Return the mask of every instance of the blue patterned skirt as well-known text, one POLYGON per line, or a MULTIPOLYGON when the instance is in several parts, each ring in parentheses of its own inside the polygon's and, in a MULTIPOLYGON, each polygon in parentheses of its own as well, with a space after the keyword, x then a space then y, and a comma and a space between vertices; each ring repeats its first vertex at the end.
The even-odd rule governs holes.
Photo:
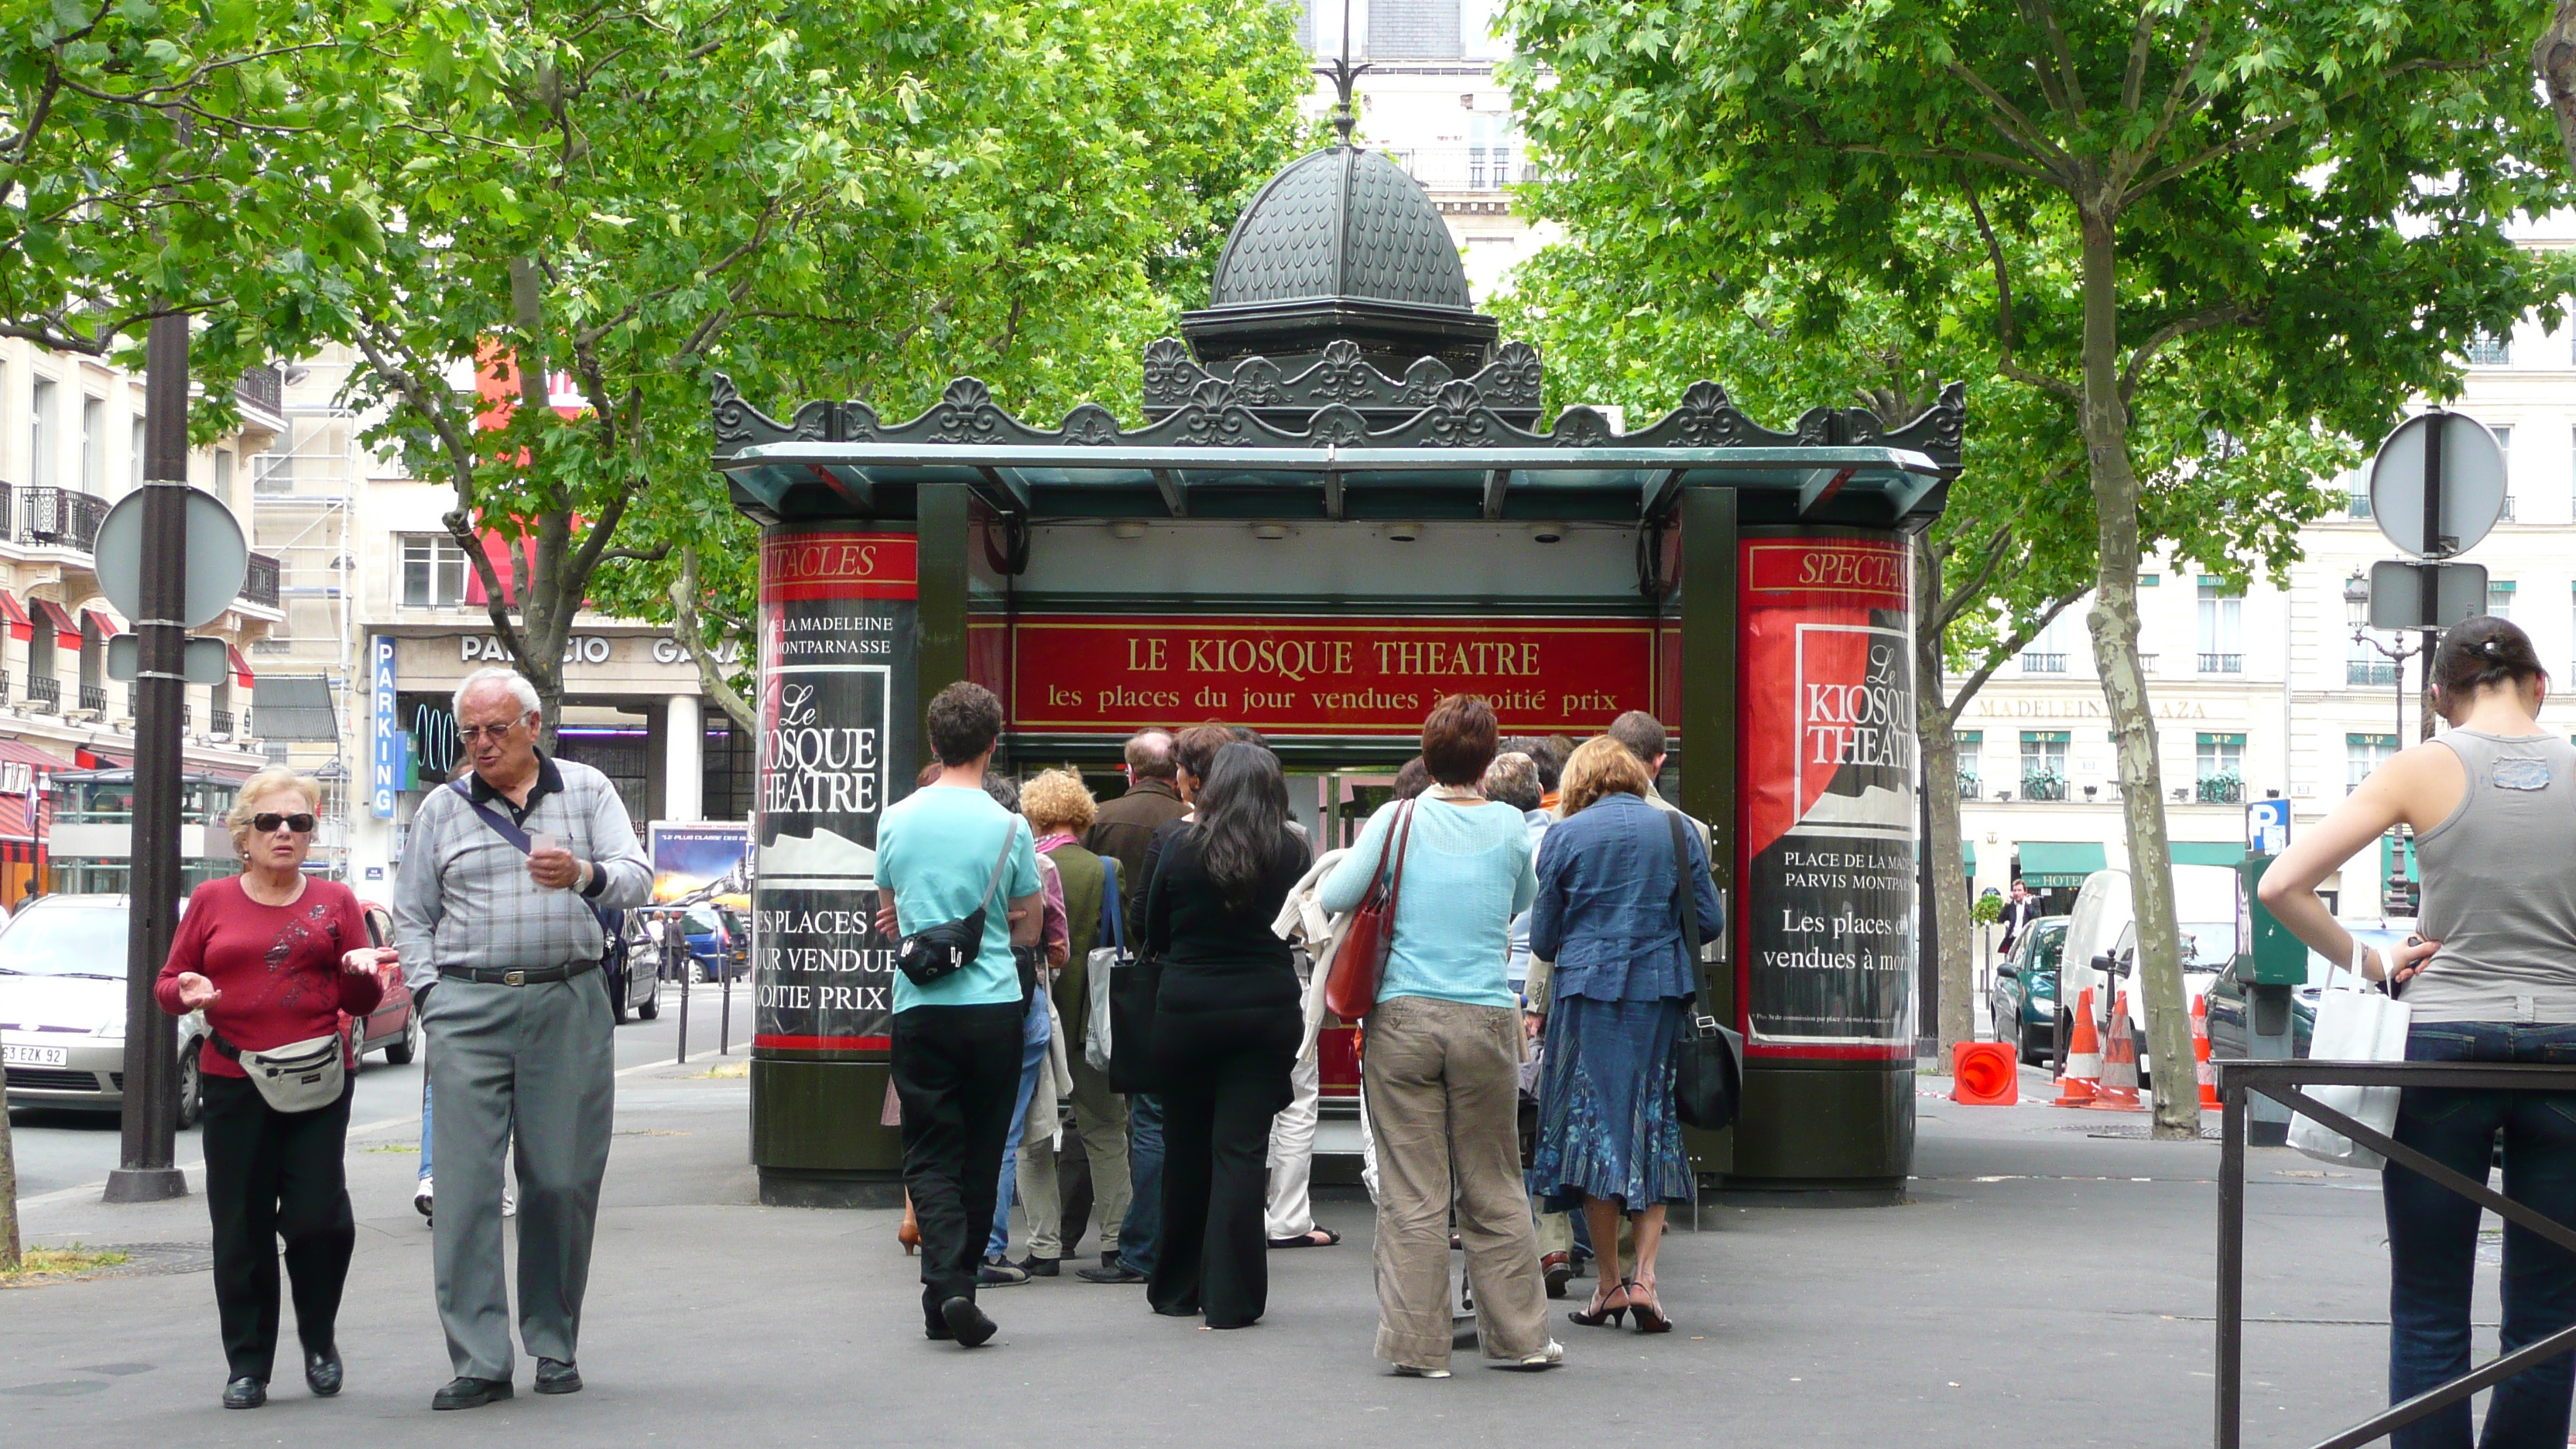
POLYGON ((1623 1199, 1630 1210, 1692 1199, 1694 1185, 1673 1100, 1675 1050, 1686 1002, 1677 998, 1608 1001, 1577 996, 1556 999, 1547 1019, 1539 1099, 1538 1143, 1527 1178, 1530 1190, 1546 1199, 1548 1211, 1578 1207, 1585 1196, 1623 1199))

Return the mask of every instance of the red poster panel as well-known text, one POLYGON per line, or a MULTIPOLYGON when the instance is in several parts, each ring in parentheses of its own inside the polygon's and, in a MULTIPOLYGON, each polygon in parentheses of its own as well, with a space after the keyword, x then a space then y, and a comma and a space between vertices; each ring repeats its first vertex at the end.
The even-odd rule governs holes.
POLYGON ((762 546, 761 599, 765 603, 844 599, 917 599, 917 538, 910 534, 780 531, 764 539, 762 546))
POLYGON ((1901 542, 1820 536, 1800 539, 1754 538, 1742 544, 1740 870, 1744 894, 1738 992, 1749 1053, 1760 1057, 1910 1058, 1915 1034, 1919 780, 1910 608, 1910 554, 1901 542))
POLYGON ((1011 721, 1016 730, 1043 733, 1124 733, 1142 726, 1217 717, 1274 734, 1368 735, 1412 733, 1437 699, 1452 693, 1478 694, 1492 702, 1505 733, 1596 733, 1623 711, 1652 707, 1654 637, 1650 620, 1531 617, 1265 617, 1023 616, 1011 633, 1011 721))

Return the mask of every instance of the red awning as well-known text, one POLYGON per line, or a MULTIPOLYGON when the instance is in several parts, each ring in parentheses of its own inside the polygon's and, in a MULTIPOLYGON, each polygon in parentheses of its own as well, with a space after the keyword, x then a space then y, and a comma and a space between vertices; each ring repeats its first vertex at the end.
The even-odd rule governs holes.
POLYGON ((226 647, 235 683, 238 687, 245 689, 253 688, 255 684, 254 672, 237 648, 228 642, 226 647))
POLYGON ((13 592, 0 588, 0 620, 5 620, 10 637, 22 642, 30 641, 33 631, 32 622, 24 605, 13 592))
POLYGON ((80 626, 61 603, 53 600, 33 599, 37 616, 57 631, 57 646, 77 651, 82 644, 82 634, 80 626))
POLYGON ((94 621, 102 639, 114 638, 124 631, 122 626, 106 611, 92 608, 83 610, 84 617, 94 621))

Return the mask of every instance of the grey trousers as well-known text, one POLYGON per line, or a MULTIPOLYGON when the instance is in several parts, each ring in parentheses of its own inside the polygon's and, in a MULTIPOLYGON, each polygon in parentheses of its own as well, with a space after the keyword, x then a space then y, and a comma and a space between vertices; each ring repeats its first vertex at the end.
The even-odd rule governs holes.
MULTIPOLYGON (((1095 1216, 1099 1226, 1098 1249, 1104 1253, 1115 1253, 1131 1194, 1126 1100, 1111 1090, 1107 1073, 1091 1067, 1076 1048, 1070 1067, 1073 1078, 1074 1131, 1089 1162, 1095 1216)), ((1062 1198, 1053 1136, 1044 1134, 1019 1146, 1017 1161, 1017 1198, 1029 1224, 1029 1252, 1035 1258, 1055 1258, 1063 1256, 1062 1198)))
POLYGON ((1448 1256, 1452 1204, 1475 1300, 1481 1350, 1487 1358, 1518 1359, 1542 1351, 1550 1340, 1538 1248, 1517 1143, 1518 1013, 1508 1008, 1472 1005, 1424 997, 1402 996, 1381 1000, 1364 1025, 1363 1084, 1380 1175, 1375 1260, 1381 1315, 1375 1354, 1385 1361, 1422 1368, 1447 1368, 1453 1341, 1448 1256))
POLYGON ((516 1141, 519 1338, 530 1356, 574 1363, 598 1202, 614 1122, 613 1016, 602 974, 595 969, 565 981, 515 987, 454 979, 437 984, 426 1013, 437 1189, 434 1240, 436 1298, 456 1375, 495 1380, 512 1378, 513 1359, 501 1216, 504 1156, 516 1141))

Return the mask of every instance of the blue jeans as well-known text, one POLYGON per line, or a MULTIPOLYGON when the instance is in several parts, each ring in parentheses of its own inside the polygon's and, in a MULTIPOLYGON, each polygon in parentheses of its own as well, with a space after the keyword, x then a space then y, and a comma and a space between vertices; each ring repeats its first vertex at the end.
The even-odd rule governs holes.
POLYGON ((424 1065, 418 1176, 421 1181, 428 1181, 432 1175, 432 1112, 433 1098, 430 1089, 428 1073, 424 1065))
MULTIPOLYGON (((2391 1253, 2390 1402, 2400 1402, 2467 1373, 2471 1366, 2471 1306, 2481 1207, 2441 1186, 2393 1164, 2384 1170, 2384 1203, 2391 1253)), ((2393 1137, 2475 1181, 2487 1182, 2497 1133, 2503 1133, 2503 1193, 2559 1222, 2576 1224, 2576 1094, 2406 1088, 2393 1137)), ((2518 1226, 2506 1225, 2503 1245, 2501 1346, 2508 1353, 2576 1322, 2576 1259, 2518 1226)), ((2409 1061, 2576 1064, 2576 1024, 2433 1022, 2413 1025, 2406 1050, 2409 1061)), ((2496 1386, 2479 1443, 2485 1449, 2565 1449, 2576 1357, 2561 1356, 2496 1386)), ((2470 1449, 2471 1404, 2465 1400, 2395 1432, 2391 1449, 2470 1449)))
POLYGON ((997 1186, 996 1209, 986 1248, 986 1258, 1007 1256, 1010 1217, 1015 1198, 1018 1150, 1027 1128, 1027 1118, 1039 1072, 1046 1070, 1052 1036, 1052 1022, 1042 993, 1032 997, 1024 1024, 1020 1078, 1011 1124, 1005 1139, 1001 1171, 997 1186))
POLYGON ((1136 1093, 1129 1097, 1131 1137, 1129 1159, 1133 1198, 1121 1226, 1119 1254, 1121 1263, 1137 1272, 1150 1275, 1158 1258, 1163 1214, 1162 1179, 1164 1161, 1163 1102, 1158 1094, 1136 1093))

